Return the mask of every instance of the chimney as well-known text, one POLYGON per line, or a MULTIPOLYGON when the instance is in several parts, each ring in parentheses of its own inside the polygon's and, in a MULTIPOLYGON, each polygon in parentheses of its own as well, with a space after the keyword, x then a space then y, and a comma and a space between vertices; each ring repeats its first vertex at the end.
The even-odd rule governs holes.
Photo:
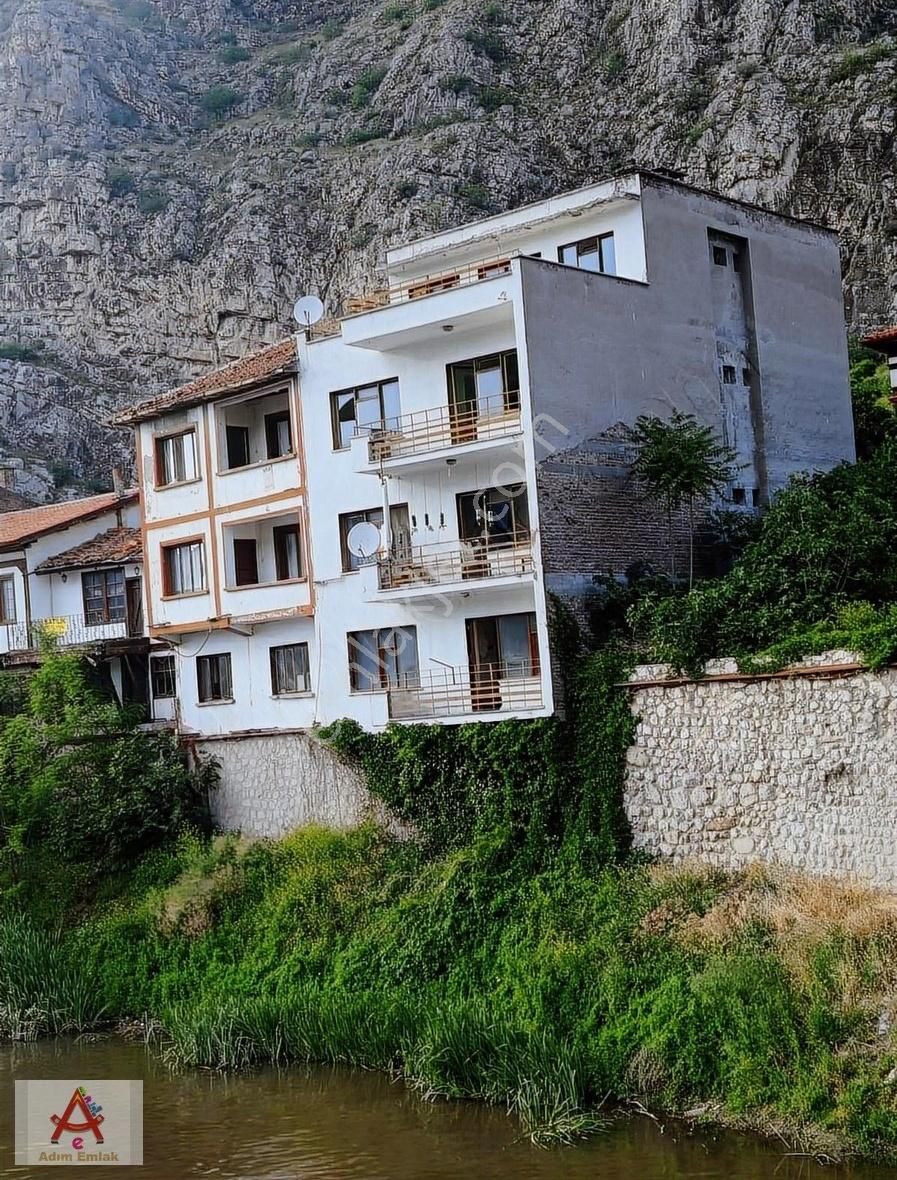
POLYGON ((123 472, 121 467, 117 465, 112 467, 112 477, 113 491, 118 495, 122 495, 125 490, 123 472))

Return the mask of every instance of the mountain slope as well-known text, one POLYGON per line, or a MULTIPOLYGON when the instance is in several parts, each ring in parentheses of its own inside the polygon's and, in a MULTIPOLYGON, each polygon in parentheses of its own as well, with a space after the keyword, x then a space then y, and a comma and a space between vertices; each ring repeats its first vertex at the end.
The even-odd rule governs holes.
POLYGON ((894 124, 897 101, 897 10, 891 0, 385 0, 0 0, 0 454, 47 456, 62 480, 101 478, 129 441, 101 425, 111 407, 188 378, 289 331, 289 307, 300 292, 317 291, 331 308, 374 275, 384 244, 495 211, 619 170, 632 162, 677 169, 689 180, 829 223, 843 233, 847 315, 855 329, 895 314, 894 124))

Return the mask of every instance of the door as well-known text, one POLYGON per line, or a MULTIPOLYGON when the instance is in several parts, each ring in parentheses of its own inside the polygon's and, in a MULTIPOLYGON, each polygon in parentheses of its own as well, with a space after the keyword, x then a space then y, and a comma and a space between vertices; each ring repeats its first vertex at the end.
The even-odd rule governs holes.
POLYGON ((257 542, 253 539, 234 539, 234 548, 235 584, 239 586, 257 584, 259 580, 258 573, 257 550, 257 542))
POLYGON ((473 711, 498 711, 501 707, 501 695, 499 678, 500 648, 497 619, 492 618, 466 620, 468 657, 470 668, 471 706, 473 711))
POLYGON ((127 634, 132 637, 144 635, 143 621, 142 586, 140 578, 125 578, 125 585, 127 634))
POLYGON ((227 424, 226 432, 227 468, 232 469, 247 466, 249 462, 249 431, 247 427, 227 424))
POLYGON ((491 419, 501 419, 508 410, 519 408, 519 379, 516 349, 502 353, 484 356, 448 366, 451 433, 453 443, 475 441, 491 419))

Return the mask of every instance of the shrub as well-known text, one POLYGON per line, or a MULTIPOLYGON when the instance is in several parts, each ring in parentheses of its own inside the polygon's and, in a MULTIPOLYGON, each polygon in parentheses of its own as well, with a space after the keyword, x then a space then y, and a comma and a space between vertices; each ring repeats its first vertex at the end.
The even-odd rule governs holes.
POLYGON ((394 190, 395 194, 399 199, 406 200, 414 197, 419 190, 419 185, 416 181, 410 180, 404 180, 396 183, 394 190))
POLYGON ((626 57, 622 50, 612 50, 603 55, 601 59, 601 70, 605 81, 612 81, 618 78, 625 72, 627 64, 626 57))
POLYGON ((343 31, 343 26, 340 21, 331 18, 326 21, 322 27, 321 32, 324 41, 328 42, 335 39, 341 35, 343 31))
POLYGON ((39 353, 34 347, 12 342, 2 342, 0 345, 0 359, 21 362, 33 362, 39 358, 39 353))
POLYGON ((474 180, 460 182, 455 185, 454 191, 456 196, 474 208, 482 210, 489 208, 491 200, 488 190, 481 182, 474 180))
POLYGON ((311 149, 316 147, 323 141, 323 136, 320 132, 308 130, 297 135, 296 146, 303 150, 311 149))
POLYGON ((146 215, 151 215, 164 210, 170 202, 169 196, 161 190, 153 188, 141 190, 138 196, 138 207, 141 212, 146 215))
POLYGON ((242 101, 241 95, 230 86, 216 86, 209 89, 199 100, 199 104, 204 111, 217 117, 222 117, 229 112, 242 101))
POLYGON ((107 168, 106 179, 108 191, 113 198, 118 198, 133 192, 136 186, 136 181, 134 177, 126 168, 116 165, 111 165, 107 168))
POLYGON ((439 81, 439 85, 441 89, 457 94, 470 92, 475 90, 477 86, 476 82, 467 75, 459 74, 450 74, 442 77, 439 81))
POLYGON ((866 47, 845 52, 831 71, 830 77, 833 82, 850 80, 870 71, 877 64, 882 61, 888 60, 894 56, 896 50, 892 45, 885 43, 877 43, 866 47))
POLYGON ((464 34, 464 38, 476 51, 481 53, 497 64, 503 63, 508 57, 507 47, 498 33, 492 29, 485 29, 469 28, 464 34))
POLYGON ((366 69, 355 82, 350 95, 350 103, 353 109, 359 110, 368 105, 371 99, 389 72, 386 66, 378 66, 366 69))
POLYGON ((378 124, 373 124, 367 126, 350 130, 346 135, 342 141, 344 146, 352 146, 370 142, 377 139, 382 138, 387 134, 386 128, 382 125, 378 124))
POLYGON ((279 47, 273 52, 272 57, 283 64, 290 65, 303 64, 310 60, 312 53, 312 47, 305 42, 279 47))
POLYGON ((413 22, 413 14, 411 6, 408 3, 397 2, 388 4, 383 10, 382 14, 385 20, 399 23, 401 28, 406 29, 410 27, 413 22))
POLYGON ((221 48, 217 54, 219 61, 225 64, 234 64, 250 60, 251 56, 250 50, 240 46, 232 45, 221 48))
POLYGON ((447 0, 423 0, 422 8, 424 12, 431 12, 441 7, 447 0))

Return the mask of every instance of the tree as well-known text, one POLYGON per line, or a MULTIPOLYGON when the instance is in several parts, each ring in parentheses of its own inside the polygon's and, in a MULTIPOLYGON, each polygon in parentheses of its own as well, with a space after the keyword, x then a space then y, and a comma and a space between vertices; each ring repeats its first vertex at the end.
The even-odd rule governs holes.
POLYGON ((666 506, 669 536, 671 577, 675 577, 675 549, 673 531, 673 514, 678 508, 687 507, 689 523, 689 588, 694 584, 694 510, 696 501, 722 492, 733 479, 736 456, 732 449, 718 440, 711 428, 698 422, 693 416, 676 411, 669 421, 650 416, 640 416, 636 421, 631 437, 639 449, 633 465, 633 473, 645 486, 649 495, 663 501, 666 506))
POLYGON ((200 104, 205 111, 217 117, 222 117, 241 101, 241 95, 231 87, 225 86, 215 86, 207 91, 200 100, 200 104))

